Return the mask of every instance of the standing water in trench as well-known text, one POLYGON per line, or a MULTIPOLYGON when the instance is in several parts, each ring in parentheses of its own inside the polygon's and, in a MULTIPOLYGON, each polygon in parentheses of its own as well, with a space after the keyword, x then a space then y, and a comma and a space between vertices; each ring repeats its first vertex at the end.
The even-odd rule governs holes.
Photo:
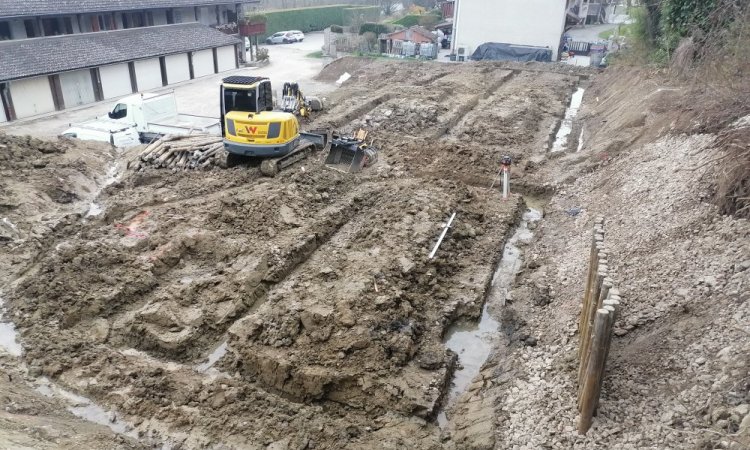
POLYGON ((481 317, 478 323, 470 322, 459 322, 450 327, 445 336, 445 345, 458 355, 459 368, 454 373, 452 383, 445 402, 445 407, 439 413, 437 417, 438 424, 443 428, 447 425, 448 420, 445 409, 453 404, 466 389, 478 373, 494 347, 495 338, 500 331, 500 324, 489 312, 490 305, 503 305, 510 292, 516 276, 522 265, 521 251, 518 243, 528 243, 534 235, 527 225, 542 219, 542 213, 541 209, 528 208, 514 234, 505 244, 501 261, 494 275, 488 296, 482 311, 481 317))
MULTIPOLYGON (((35 380, 36 390, 44 396, 63 400, 69 405, 67 409, 76 416, 82 419, 108 427, 116 433, 138 439, 139 437, 133 426, 116 418, 116 416, 87 398, 73 393, 62 388, 53 383, 45 377, 41 377, 35 380)), ((4 351, 13 356, 20 357, 23 353, 23 349, 17 338, 18 334, 13 323, 5 319, 4 300, 0 296, 0 352, 4 351)), ((167 448, 161 445, 162 449, 167 448)), ((22 367, 26 366, 20 363, 22 367)))
POLYGON ((118 167, 116 162, 109 167, 107 172, 106 177, 102 185, 94 195, 94 200, 92 200, 84 217, 95 217, 99 215, 104 211, 104 207, 102 206, 96 201, 102 191, 107 187, 116 182, 119 178, 118 167))
POLYGON ((5 351, 12 356, 22 356, 23 350, 17 339, 17 332, 14 325, 11 321, 5 321, 4 316, 4 300, 0 296, 0 349, 5 351))
POLYGON ((564 118, 561 123, 554 142, 550 150, 552 152, 557 152, 565 150, 567 147, 568 138, 572 131, 573 125, 573 121, 577 115, 582 103, 585 88, 578 88, 572 95, 570 104, 565 113, 564 118))

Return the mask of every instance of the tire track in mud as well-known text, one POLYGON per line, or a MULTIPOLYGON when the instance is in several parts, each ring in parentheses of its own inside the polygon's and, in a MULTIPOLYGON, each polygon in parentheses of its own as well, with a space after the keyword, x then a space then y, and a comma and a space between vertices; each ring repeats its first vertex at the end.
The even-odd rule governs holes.
POLYGON ((391 93, 385 93, 369 99, 363 103, 343 113, 343 115, 332 120, 324 118, 321 119, 321 122, 314 122, 315 126, 320 126, 326 124, 334 128, 340 128, 345 124, 371 111, 395 97, 395 94, 391 93))
MULTIPOLYGON (((251 313, 261 307, 268 299, 268 295, 273 287, 282 283, 311 258, 319 249, 325 245, 360 212, 373 204, 377 194, 381 190, 379 186, 373 186, 372 190, 366 192, 364 196, 358 193, 351 198, 344 202, 344 207, 336 211, 326 212, 327 217, 313 226, 315 233, 304 236, 294 246, 281 250, 279 257, 283 262, 271 268, 261 282, 263 286, 263 295, 244 311, 237 311, 238 316, 251 313)), ((237 320, 227 322, 212 330, 213 334, 223 335, 237 320)), ((216 346, 220 342, 214 341, 212 346, 216 346)))
MULTIPOLYGON (((198 328, 190 328, 190 336, 179 344, 180 349, 191 349, 188 353, 179 352, 177 348, 170 348, 166 341, 160 343, 158 331, 147 332, 139 325, 121 340, 145 352, 170 360, 188 361, 212 348, 218 347, 221 338, 237 319, 261 307, 268 300, 268 292, 276 285, 282 282, 326 243, 361 210, 368 207, 377 196, 378 186, 374 186, 372 190, 360 191, 327 208, 320 213, 321 219, 313 223, 296 236, 291 244, 271 252, 267 249, 252 249, 248 252, 237 256, 238 260, 250 255, 252 261, 262 261, 250 264, 250 274, 239 280, 246 292, 239 299, 233 300, 226 315, 218 322, 203 321, 198 328), (150 341, 143 336, 152 336, 150 341)), ((113 321, 131 319, 134 312, 141 311, 154 302, 155 308, 164 303, 154 300, 161 295, 154 291, 137 303, 122 304, 122 307, 128 309, 117 314, 113 321)), ((159 275, 158 286, 169 288, 175 277, 171 270, 159 275)), ((227 279, 221 282, 231 289, 237 281, 237 277, 227 274, 227 279)))
MULTIPOLYGON (((478 314, 498 254, 485 255, 480 249, 498 247, 507 226, 503 221, 470 244, 471 252, 482 252, 481 262, 465 266, 449 262, 433 264, 422 251, 433 239, 431 223, 443 216, 419 217, 419 223, 411 225, 411 213, 392 210, 395 196, 408 186, 405 192, 438 195, 439 190, 417 187, 421 183, 412 179, 411 183, 402 182, 400 187, 381 198, 378 205, 363 210, 359 216, 342 227, 326 245, 269 293, 273 307, 239 320, 230 332, 229 349, 234 355, 235 365, 246 378, 257 381, 267 391, 295 401, 329 401, 357 409, 376 408, 427 418, 434 414, 451 369, 453 359, 444 360, 441 340, 442 325, 451 323, 448 317, 478 314), (377 238, 406 233, 413 225, 419 232, 419 245, 403 248, 377 238), (371 308, 382 311, 373 317, 389 319, 389 323, 369 323, 367 317, 373 314, 371 308), (309 360, 305 349, 310 339, 315 343, 316 360, 309 360), (439 281, 436 292, 428 294, 432 289, 429 279, 436 276, 453 281, 439 281), (389 358, 404 358, 397 370, 390 368, 389 358), (413 326, 421 330, 413 344, 408 337, 413 326), (337 348, 348 355, 345 363, 338 363, 337 348), (378 330, 399 342, 384 342, 378 330), (391 349, 379 357, 380 348, 391 349), (391 217, 384 223, 381 217, 385 214, 391 217), (427 385, 431 387, 426 394, 421 387, 427 385), (400 284, 404 277, 411 281, 407 284, 400 284), (297 330, 298 319, 302 324, 303 330, 297 330), (366 374, 361 373, 363 367, 369 367, 366 374), (339 261, 344 253, 346 263, 339 261), (384 394, 365 393, 373 390, 384 394)), ((510 203, 490 207, 491 211, 506 214, 517 207, 510 203)), ((464 211, 460 223, 467 224, 485 220, 464 211)), ((454 251, 458 241, 444 244, 444 252, 454 251)), ((482 205, 493 193, 485 192, 480 195, 482 205)))
POLYGON ((481 106, 490 103, 492 98, 496 95, 497 90, 511 82, 521 71, 514 70, 509 72, 491 85, 485 91, 474 96, 468 103, 461 105, 453 115, 442 125, 441 125, 429 139, 437 140, 442 138, 465 121, 467 116, 481 106))
MULTIPOLYGON (((516 70, 513 70, 513 75, 509 77, 508 82, 492 90, 484 99, 480 101, 477 107, 467 112, 462 119, 461 123, 457 123, 444 137, 444 139, 456 139, 463 133, 467 131, 467 124, 477 122, 487 121, 488 117, 476 113, 497 110, 503 108, 507 108, 507 113, 502 115, 508 118, 521 117, 521 112, 525 110, 525 98, 521 98, 513 95, 531 82, 532 78, 538 76, 536 72, 516 70)), ((564 84, 565 76, 561 75, 559 77, 560 82, 564 84)), ((543 109, 547 105, 536 105, 538 109, 543 109)), ((547 72, 543 75, 548 76, 552 73, 547 72)))

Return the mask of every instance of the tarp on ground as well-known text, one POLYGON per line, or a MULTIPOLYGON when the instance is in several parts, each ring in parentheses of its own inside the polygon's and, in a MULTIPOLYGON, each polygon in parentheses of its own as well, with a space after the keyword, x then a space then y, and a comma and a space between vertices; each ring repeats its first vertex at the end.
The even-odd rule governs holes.
POLYGON ((552 59, 552 50, 547 48, 523 46, 501 43, 484 43, 477 48, 470 59, 477 61, 482 60, 517 61, 533 61, 550 62, 552 59))

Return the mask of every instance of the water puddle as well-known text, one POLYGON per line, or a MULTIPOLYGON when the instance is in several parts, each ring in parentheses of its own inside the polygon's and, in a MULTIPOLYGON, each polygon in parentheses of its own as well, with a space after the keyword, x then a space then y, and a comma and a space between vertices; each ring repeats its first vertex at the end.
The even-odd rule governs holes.
POLYGON ((215 365, 215 363, 225 355, 227 351, 227 342, 225 341, 209 354, 208 359, 205 363, 200 364, 196 366, 196 370, 201 373, 205 373, 215 365))
POLYGON ((131 425, 116 418, 115 414, 104 409, 87 398, 61 388, 48 380, 45 376, 35 380, 38 384, 36 390, 43 395, 52 398, 64 399, 70 405, 67 409, 76 416, 91 422, 106 426, 114 432, 138 439, 138 434, 131 425))
POLYGON ((552 152, 564 151, 567 146, 568 137, 572 131, 573 121, 577 115, 580 108, 585 90, 584 88, 578 88, 575 93, 573 93, 570 104, 565 113, 565 117, 562 121, 554 142, 550 150, 552 152))
MULTIPOLYGON (((69 405, 66 409, 79 418, 95 423, 106 426, 116 433, 139 439, 138 435, 133 426, 116 418, 115 414, 106 410, 89 399, 66 390, 58 386, 45 377, 41 377, 33 381, 37 384, 35 390, 44 396, 63 400, 69 405)), ((4 301, 0 296, 0 351, 5 351, 14 356, 22 356, 23 350, 17 338, 18 333, 13 323, 9 321, 4 321, 4 301)), ((25 367, 25 363, 20 362, 21 367, 25 367)))
POLYGON ((16 231, 18 230, 17 226, 10 221, 11 220, 6 217, 4 217, 1 221, 13 230, 16 231))
POLYGON ((443 410, 438 414, 437 419, 439 426, 443 429, 449 421, 444 409, 452 405, 465 390, 476 376, 491 353, 500 330, 500 322, 493 317, 489 311, 490 304, 497 305, 504 305, 509 295, 516 276, 522 265, 522 253, 519 247, 519 243, 528 243, 533 238, 533 233, 528 224, 542 220, 542 211, 531 207, 523 215, 522 220, 515 232, 505 245, 502 258, 493 278, 489 294, 478 323, 468 322, 460 322, 453 325, 447 332, 444 339, 447 347, 458 354, 459 369, 455 371, 450 389, 447 396, 443 410))
MULTIPOLYGON (((106 177, 102 185, 95 194, 94 199, 98 198, 102 191, 107 187, 119 180, 119 176, 117 163, 115 161, 109 168, 107 172, 106 177)), ((96 217, 104 212, 104 207, 100 204, 94 200, 89 205, 89 207, 84 217, 96 217)))
POLYGON ((89 206, 89 208, 85 216, 86 217, 95 217, 100 215, 104 210, 104 208, 99 204, 95 202, 91 202, 89 206))
POLYGON ((17 338, 18 333, 14 325, 11 321, 5 321, 4 316, 5 312, 4 307, 4 300, 0 296, 0 348, 12 356, 20 356, 23 354, 23 350, 17 338))

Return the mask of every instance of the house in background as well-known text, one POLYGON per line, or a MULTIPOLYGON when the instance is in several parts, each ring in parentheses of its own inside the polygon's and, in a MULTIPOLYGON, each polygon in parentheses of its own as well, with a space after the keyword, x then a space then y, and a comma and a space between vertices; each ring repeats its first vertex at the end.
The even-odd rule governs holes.
POLYGON ((0 123, 24 118, 148 90, 236 68, 245 55, 244 46, 238 38, 227 34, 232 28, 246 4, 257 4, 261 0, 83 0, 76 2, 65 0, 37 0, 33 1, 0 0, 0 123))
POLYGON ((454 0, 445 0, 440 2, 440 6, 442 13, 443 19, 450 19, 454 17, 455 4, 454 0))
POLYGON ((551 49, 553 62, 557 58, 566 19, 566 2, 562 0, 455 0, 455 6, 451 52, 467 60, 478 46, 489 42, 551 49))
POLYGON ((609 0, 568 0, 567 12, 568 24, 575 25, 595 24, 606 23, 616 10, 617 1, 609 0))
POLYGON ((381 39, 381 53, 387 53, 392 55, 415 56, 435 57, 437 50, 436 42, 437 38, 431 31, 419 26, 412 26, 412 27, 387 34, 384 39, 381 39))

